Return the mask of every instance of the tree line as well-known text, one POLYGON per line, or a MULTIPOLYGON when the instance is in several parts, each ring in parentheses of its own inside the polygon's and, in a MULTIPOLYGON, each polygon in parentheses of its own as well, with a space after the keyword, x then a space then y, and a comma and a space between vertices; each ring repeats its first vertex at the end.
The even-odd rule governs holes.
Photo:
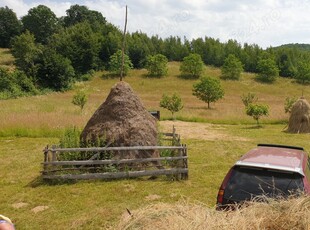
MULTIPOLYGON (((15 86, 14 95, 20 95, 29 88, 36 93, 40 90, 54 90, 59 91, 69 89, 75 81, 88 80, 94 71, 103 70, 110 70, 117 74, 119 56, 122 44, 122 33, 120 29, 108 22, 100 12, 88 9, 85 5, 72 5, 66 12, 66 16, 58 18, 51 9, 43 5, 39 5, 30 9, 26 15, 18 19, 14 11, 6 7, 0 7, 0 47, 10 49, 15 59, 15 64, 18 72, 12 73, 6 70, 0 70, 0 91, 8 96, 15 86), (28 88, 17 85, 20 80, 16 78, 21 75, 27 79, 28 88), (12 79, 12 87, 5 86, 6 79, 12 79)), ((222 42, 218 39, 207 37, 189 40, 175 36, 171 36, 167 38, 161 38, 156 35, 150 36, 140 31, 126 34, 126 55, 129 68, 143 68, 152 67, 155 75, 162 72, 153 63, 160 63, 160 60, 177 61, 184 61, 191 54, 198 54, 204 64, 223 68, 225 78, 234 78, 241 71, 260 73, 260 76, 278 76, 295 78, 302 83, 310 83, 310 52, 304 49, 288 46, 263 49, 255 44, 241 44, 234 40, 222 42), (237 74, 230 71, 231 66, 235 66, 237 74), (155 57, 158 54, 164 55, 155 57)), ((267 80, 273 82, 272 78, 267 80)))

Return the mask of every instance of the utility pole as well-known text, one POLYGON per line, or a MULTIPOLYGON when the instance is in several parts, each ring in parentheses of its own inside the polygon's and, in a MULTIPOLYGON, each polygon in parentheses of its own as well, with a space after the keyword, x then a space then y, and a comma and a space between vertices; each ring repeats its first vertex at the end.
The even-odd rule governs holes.
POLYGON ((126 40, 126 36, 127 20, 127 4, 126 7, 125 20, 125 24, 123 34, 122 52, 122 56, 121 71, 120 80, 121 82, 123 78, 124 68, 124 58, 125 52, 126 40))

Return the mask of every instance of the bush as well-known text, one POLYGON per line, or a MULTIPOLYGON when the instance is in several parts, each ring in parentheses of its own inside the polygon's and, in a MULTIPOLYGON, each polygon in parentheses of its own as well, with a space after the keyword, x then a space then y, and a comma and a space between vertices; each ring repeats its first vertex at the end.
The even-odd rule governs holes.
POLYGON ((225 60, 225 61, 221 69, 222 74, 221 77, 221 78, 225 79, 238 80, 240 79, 240 76, 243 70, 243 66, 242 64, 237 57, 234 56, 236 55, 230 54, 225 60))
POLYGON ((259 125, 259 119, 263 116, 268 116, 269 112, 269 108, 268 105, 260 104, 249 104, 246 108, 246 114, 249 116, 253 117, 254 120, 256 120, 258 127, 259 125))
POLYGON ((180 111, 183 107, 182 101, 179 95, 175 93, 171 96, 169 96, 165 94, 163 95, 161 100, 160 103, 160 107, 164 108, 169 110, 172 114, 173 119, 175 119, 174 114, 176 112, 180 111))
POLYGON ((149 76, 153 76, 160 77, 166 75, 168 71, 167 64, 168 64, 168 60, 165 56, 161 54, 156 54, 158 55, 150 56, 147 59, 147 64, 146 69, 148 70, 148 74, 149 76))
POLYGON ((35 95, 39 93, 39 91, 34 85, 31 79, 30 79, 26 76, 24 72, 17 70, 16 69, 13 73, 7 72, 9 71, 1 68, 0 69, 0 99, 5 99, 16 98, 22 96, 35 95))
POLYGON ((182 75, 187 76, 194 78, 196 78, 200 77, 203 71, 204 64, 199 54, 190 54, 189 56, 185 57, 184 57, 183 61, 180 66, 180 70, 182 74, 182 75))
POLYGON ((87 101, 87 97, 85 93, 86 92, 80 91, 79 91, 73 96, 72 103, 75 105, 80 107, 81 111, 82 111, 87 101))
POLYGON ((250 92, 246 95, 243 94, 241 97, 241 99, 245 107, 246 107, 250 104, 254 104, 252 103, 257 102, 258 99, 254 93, 250 93, 250 92))

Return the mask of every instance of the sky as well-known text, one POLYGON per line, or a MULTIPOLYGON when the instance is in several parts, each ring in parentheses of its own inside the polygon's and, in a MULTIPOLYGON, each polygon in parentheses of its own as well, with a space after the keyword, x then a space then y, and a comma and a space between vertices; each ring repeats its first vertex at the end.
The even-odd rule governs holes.
POLYGON ((129 32, 141 31, 150 35, 157 35, 163 38, 171 36, 177 36, 188 39, 210 37, 218 39, 222 42, 232 39, 236 40, 241 44, 247 43, 252 44, 257 44, 263 48, 291 43, 310 43, 310 0, 256 0, 252 1, 244 0, 0 0, 0 7, 7 6, 15 12, 19 18, 27 14, 28 10, 41 4, 49 7, 58 17, 66 15, 66 11, 72 5, 77 4, 86 6, 91 10, 95 10, 101 12, 106 19, 113 24, 123 30, 125 14, 125 6, 128 5, 128 23, 127 28, 129 32))

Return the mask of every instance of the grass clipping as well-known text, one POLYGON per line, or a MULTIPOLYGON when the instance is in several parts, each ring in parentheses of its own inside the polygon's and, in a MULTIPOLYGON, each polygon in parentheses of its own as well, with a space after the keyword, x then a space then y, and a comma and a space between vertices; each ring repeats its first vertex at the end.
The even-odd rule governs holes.
POLYGON ((154 229, 170 230, 207 229, 242 229, 246 230, 257 229, 283 230, 302 229, 310 229, 310 197, 300 197, 281 201, 271 200, 267 203, 250 203, 249 206, 232 211, 216 211, 215 209, 207 208, 200 204, 189 204, 185 202, 181 202, 176 204, 157 203, 132 212, 130 216, 127 212, 123 217, 114 229, 130 230, 131 229, 146 229, 150 230, 154 229))

